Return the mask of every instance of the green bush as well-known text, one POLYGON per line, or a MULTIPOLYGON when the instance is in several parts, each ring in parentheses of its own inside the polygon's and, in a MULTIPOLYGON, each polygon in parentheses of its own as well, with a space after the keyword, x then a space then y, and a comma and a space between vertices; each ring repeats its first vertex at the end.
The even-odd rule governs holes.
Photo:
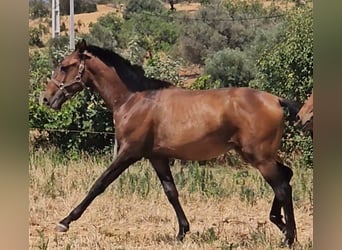
POLYGON ((172 21, 168 19, 168 15, 165 13, 157 16, 144 13, 138 14, 132 14, 129 20, 124 22, 120 36, 123 43, 127 45, 130 41, 134 39, 139 45, 143 49, 152 53, 159 50, 168 51, 175 44, 179 36, 179 30, 177 25, 172 21))
POLYGON ((181 32, 179 41, 180 45, 180 50, 182 57, 192 63, 197 64, 204 64, 205 58, 209 56, 215 52, 223 49, 226 47, 227 41, 225 37, 218 33, 217 31, 206 24, 201 22, 196 23, 190 23, 186 25, 182 26, 182 30, 181 32))
POLYGON ((50 61, 50 67, 52 68, 56 67, 58 63, 62 60, 67 53, 71 52, 69 48, 69 43, 70 41, 68 36, 58 36, 54 38, 52 38, 50 39, 47 44, 48 46, 48 54, 50 61))
POLYGON ((172 59, 168 56, 162 57, 157 54, 156 54, 151 58, 149 59, 144 67, 146 74, 147 77, 152 77, 152 78, 164 80, 177 84, 179 80, 179 77, 178 70, 181 64, 181 62, 172 59))
POLYGON ((194 83, 193 82, 189 88, 195 90, 216 89, 219 88, 221 84, 220 82, 216 80, 214 81, 211 75, 202 75, 196 79, 194 83))
POLYGON ((44 45, 41 39, 42 33, 43 32, 39 29, 34 27, 33 28, 29 28, 29 46, 43 47, 44 45))
POLYGON ((40 0, 29 0, 29 17, 32 19, 34 19, 49 16, 49 5, 46 1, 40 0))
POLYGON ((120 39, 120 33, 122 29, 123 20, 119 17, 113 12, 98 18, 97 22, 91 25, 90 29, 90 33, 91 39, 90 43, 101 47, 109 49, 113 49, 117 47, 122 47, 123 45, 120 39))
POLYGON ((275 25, 274 21, 266 18, 264 19, 259 17, 270 15, 275 12, 272 10, 264 9, 260 3, 256 2, 248 3, 244 1, 230 2, 232 1, 215 1, 212 3, 202 6, 196 14, 194 18, 185 17, 181 18, 179 22, 182 27, 180 37, 181 55, 186 59, 193 63, 199 64, 203 64, 206 57, 210 56, 214 53, 225 48, 238 48, 243 51, 250 48, 258 34, 264 30, 272 29, 275 25))
POLYGON ((298 8, 288 13, 286 20, 280 28, 279 32, 272 42, 268 43, 260 57, 257 63, 258 74, 255 81, 251 82, 251 86, 262 89, 275 94, 303 103, 312 90, 313 86, 313 14, 311 8, 302 7, 304 8, 298 8))
POLYGON ((205 61, 204 73, 211 75, 212 79, 220 82, 221 87, 243 87, 248 86, 249 82, 254 78, 256 73, 254 65, 252 60, 243 52, 238 49, 232 49, 228 48, 215 53, 212 57, 208 57, 205 61))
POLYGON ((167 10, 159 0, 128 0, 123 14, 124 19, 129 19, 134 14, 139 14, 143 12, 154 13, 159 14, 164 11, 167 10))

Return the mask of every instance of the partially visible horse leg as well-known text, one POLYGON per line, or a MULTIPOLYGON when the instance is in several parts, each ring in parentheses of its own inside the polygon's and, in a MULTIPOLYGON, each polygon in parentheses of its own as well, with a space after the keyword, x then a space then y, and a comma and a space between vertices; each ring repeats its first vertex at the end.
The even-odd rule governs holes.
POLYGON ((114 161, 106 170, 96 181, 93 185, 88 193, 81 203, 75 208, 71 211, 69 215, 59 222, 56 228, 57 231, 66 232, 69 228, 69 224, 73 221, 77 220, 96 197, 104 191, 120 174, 132 164, 140 158, 134 158, 129 155, 126 150, 120 150, 120 151, 117 157, 114 161))
POLYGON ((278 162, 269 162, 258 167, 265 180, 270 184, 274 191, 275 195, 270 214, 270 219, 285 235, 285 243, 290 246, 292 245, 296 236, 296 228, 294 216, 292 197, 292 188, 289 183, 291 179, 293 174, 292 170, 288 167, 278 162), (282 206, 284 208, 285 220, 285 224, 282 220, 280 212, 282 206))
POLYGON ((269 217, 270 217, 270 221, 274 223, 282 232, 285 232, 285 228, 286 226, 282 219, 281 210, 282 206, 280 202, 275 195, 272 205, 272 206, 269 217))
POLYGON ((178 240, 182 241, 186 234, 189 230, 189 223, 182 208, 178 198, 178 192, 175 185, 169 165, 169 160, 166 158, 151 158, 150 161, 158 176, 160 180, 163 187, 165 193, 169 201, 172 205, 176 213, 179 225, 179 231, 177 237, 178 240))

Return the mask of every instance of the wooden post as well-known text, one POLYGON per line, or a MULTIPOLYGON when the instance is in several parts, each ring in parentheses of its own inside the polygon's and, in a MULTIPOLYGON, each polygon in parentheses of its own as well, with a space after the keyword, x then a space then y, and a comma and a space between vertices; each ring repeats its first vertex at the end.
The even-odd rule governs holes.
POLYGON ((52 0, 52 38, 53 38, 57 37, 60 33, 60 9, 59 0, 52 0))
MULTIPOLYGON (((113 155, 113 160, 115 160, 116 156, 117 158, 118 150, 118 142, 116 136, 116 130, 115 130, 114 141, 114 145, 113 152, 114 150, 113 155)), ((113 122, 114 128, 115 129, 115 121, 113 118, 113 122)))
POLYGON ((70 48, 72 51, 75 47, 75 41, 74 43, 75 38, 74 29, 75 31, 74 26, 74 0, 70 0, 70 48))

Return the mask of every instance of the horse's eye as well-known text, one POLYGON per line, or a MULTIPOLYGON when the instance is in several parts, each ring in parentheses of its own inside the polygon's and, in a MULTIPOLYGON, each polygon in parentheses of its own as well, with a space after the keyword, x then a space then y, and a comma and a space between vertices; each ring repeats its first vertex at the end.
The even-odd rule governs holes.
POLYGON ((65 73, 66 71, 67 73, 67 66, 62 66, 61 65, 60 70, 65 73))

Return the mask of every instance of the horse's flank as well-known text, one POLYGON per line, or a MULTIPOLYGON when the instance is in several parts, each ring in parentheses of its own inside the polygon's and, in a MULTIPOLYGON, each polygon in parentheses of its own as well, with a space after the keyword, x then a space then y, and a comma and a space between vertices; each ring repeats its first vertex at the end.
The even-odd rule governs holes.
MULTIPOLYGON (((283 118, 283 111, 278 102, 279 98, 274 95, 248 88, 228 88, 215 90, 195 91, 180 89, 166 89, 150 92, 135 93, 116 113, 115 117, 117 129, 123 129, 118 131, 119 141, 132 137, 128 133, 133 133, 135 138, 140 140, 149 133, 142 129, 126 132, 128 124, 142 121, 139 116, 144 113, 143 123, 139 126, 153 128, 153 142, 147 143, 152 146, 147 150, 149 154, 155 154, 187 160, 205 160, 215 157, 232 149, 241 149, 243 154, 245 149, 241 145, 250 144, 260 140, 261 144, 270 142, 272 146, 262 152, 269 157, 276 152, 279 145, 279 137, 281 133, 281 128, 274 129, 283 118), (272 132, 274 137, 269 136, 272 132)), ((260 158, 267 157, 260 154, 260 158)))

